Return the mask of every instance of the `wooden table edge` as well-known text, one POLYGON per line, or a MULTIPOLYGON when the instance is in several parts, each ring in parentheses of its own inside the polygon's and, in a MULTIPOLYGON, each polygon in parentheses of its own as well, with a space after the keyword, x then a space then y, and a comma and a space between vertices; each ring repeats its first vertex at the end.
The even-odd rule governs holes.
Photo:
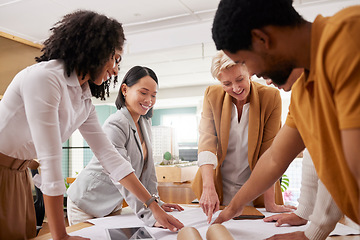
MULTIPOLYGON (((67 234, 68 233, 69 233, 80 230, 84 228, 94 226, 94 224, 87 222, 80 222, 82 223, 75 224, 71 226, 66 227, 67 234)), ((47 234, 42 235, 35 238, 32 239, 34 240, 45 240, 52 239, 51 233, 47 233, 47 234)))

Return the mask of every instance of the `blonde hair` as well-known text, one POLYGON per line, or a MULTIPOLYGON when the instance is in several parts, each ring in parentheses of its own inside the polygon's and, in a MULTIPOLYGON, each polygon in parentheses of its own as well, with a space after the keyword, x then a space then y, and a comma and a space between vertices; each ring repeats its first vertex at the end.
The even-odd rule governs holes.
POLYGON ((218 51, 216 55, 214 56, 212 60, 211 71, 213 78, 218 79, 218 76, 223 69, 229 68, 237 64, 232 60, 221 50, 222 51, 218 51))

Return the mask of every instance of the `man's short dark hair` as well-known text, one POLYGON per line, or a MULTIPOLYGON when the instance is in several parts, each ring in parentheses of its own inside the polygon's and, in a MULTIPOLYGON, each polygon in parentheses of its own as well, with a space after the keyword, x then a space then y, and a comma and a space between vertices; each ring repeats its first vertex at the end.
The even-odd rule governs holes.
POLYGON ((251 30, 256 29, 260 29, 265 26, 271 25, 280 26, 297 26, 304 22, 304 20, 295 10, 292 5, 292 0, 221 0, 218 7, 214 20, 212 30, 212 36, 218 50, 226 50, 232 53, 235 53, 240 50, 250 50, 252 45, 251 30))

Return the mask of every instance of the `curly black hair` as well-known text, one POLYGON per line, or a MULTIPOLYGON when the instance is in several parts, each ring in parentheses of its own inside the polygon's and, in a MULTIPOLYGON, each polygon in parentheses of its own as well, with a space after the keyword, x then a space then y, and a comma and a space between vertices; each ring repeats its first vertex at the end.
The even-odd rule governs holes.
MULTIPOLYGON (((134 66, 127 72, 121 84, 125 84, 129 87, 133 86, 134 85, 139 82, 140 79, 146 76, 150 76, 158 85, 158 79, 154 71, 151 69, 147 67, 141 66, 134 66)), ((123 106, 127 106, 125 104, 125 98, 121 90, 121 85, 120 87, 117 98, 115 102, 117 109, 121 109, 123 106)), ((149 119, 152 117, 153 113, 153 107, 151 107, 151 109, 146 113, 145 118, 149 119)))
POLYGON ((255 29, 259 29, 265 26, 271 25, 278 26, 299 26, 306 22, 293 7, 292 4, 293 0, 221 0, 218 7, 213 23, 212 30, 212 37, 218 50, 226 50, 232 53, 235 53, 240 50, 252 50, 252 45, 251 30, 255 29))
MULTIPOLYGON (((89 83, 92 95, 97 98, 105 99, 105 89, 108 97, 109 93, 110 78, 99 86, 92 82, 98 77, 109 58, 114 56, 116 48, 121 51, 125 40, 122 24, 117 21, 106 16, 92 11, 79 10, 66 15, 50 29, 52 33, 50 37, 45 41, 42 49, 43 55, 35 58, 37 62, 48 61, 54 59, 63 59, 66 73, 68 77, 75 69, 78 75, 84 79, 86 73, 90 75, 89 83)), ((118 77, 115 77, 114 84, 116 83, 118 77)))

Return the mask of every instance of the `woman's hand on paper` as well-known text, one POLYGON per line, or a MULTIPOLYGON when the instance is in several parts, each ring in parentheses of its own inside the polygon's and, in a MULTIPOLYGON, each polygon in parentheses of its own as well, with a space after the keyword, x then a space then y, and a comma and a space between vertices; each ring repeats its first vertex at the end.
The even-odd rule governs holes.
POLYGON ((168 214, 155 202, 152 202, 149 207, 151 210, 154 216, 157 221, 154 226, 158 224, 159 228, 160 226, 167 229, 168 229, 173 232, 175 232, 179 230, 185 226, 179 221, 179 220, 172 216, 168 214))
POLYGON ((90 238, 85 238, 78 236, 71 236, 67 235, 62 238, 59 239, 61 240, 90 240, 90 238))
POLYGON ((296 210, 296 208, 295 206, 287 205, 278 205, 274 203, 272 204, 266 204, 266 201, 265 203, 265 207, 267 212, 279 213, 288 212, 293 212, 291 211, 296 210))
POLYGON ((161 207, 164 211, 168 212, 172 212, 174 210, 178 210, 179 212, 184 210, 180 205, 176 204, 165 203, 161 205, 161 207))
POLYGON ((307 240, 309 239, 305 236, 304 232, 298 231, 296 232, 289 233, 283 234, 277 234, 271 237, 266 239, 267 240, 299 240, 307 240))
POLYGON ((307 220, 300 217, 294 213, 282 213, 284 214, 279 214, 264 218, 263 220, 266 222, 276 222, 275 225, 276 226, 278 227, 284 224, 288 224, 292 226, 299 226, 307 224, 308 221, 307 220))
POLYGON ((271 187, 267 189, 264 193, 264 202, 265 208, 267 212, 280 213, 287 212, 291 212, 294 210, 296 210, 296 207, 288 205, 279 205, 275 203, 275 185, 272 185, 271 187))
POLYGON ((164 226, 163 226, 157 221, 156 221, 153 227, 162 228, 164 228, 164 226))
POLYGON ((218 196, 215 190, 215 188, 204 188, 200 199, 199 203, 204 213, 206 214, 208 223, 210 223, 212 218, 212 216, 215 212, 219 210, 220 204, 218 196))

